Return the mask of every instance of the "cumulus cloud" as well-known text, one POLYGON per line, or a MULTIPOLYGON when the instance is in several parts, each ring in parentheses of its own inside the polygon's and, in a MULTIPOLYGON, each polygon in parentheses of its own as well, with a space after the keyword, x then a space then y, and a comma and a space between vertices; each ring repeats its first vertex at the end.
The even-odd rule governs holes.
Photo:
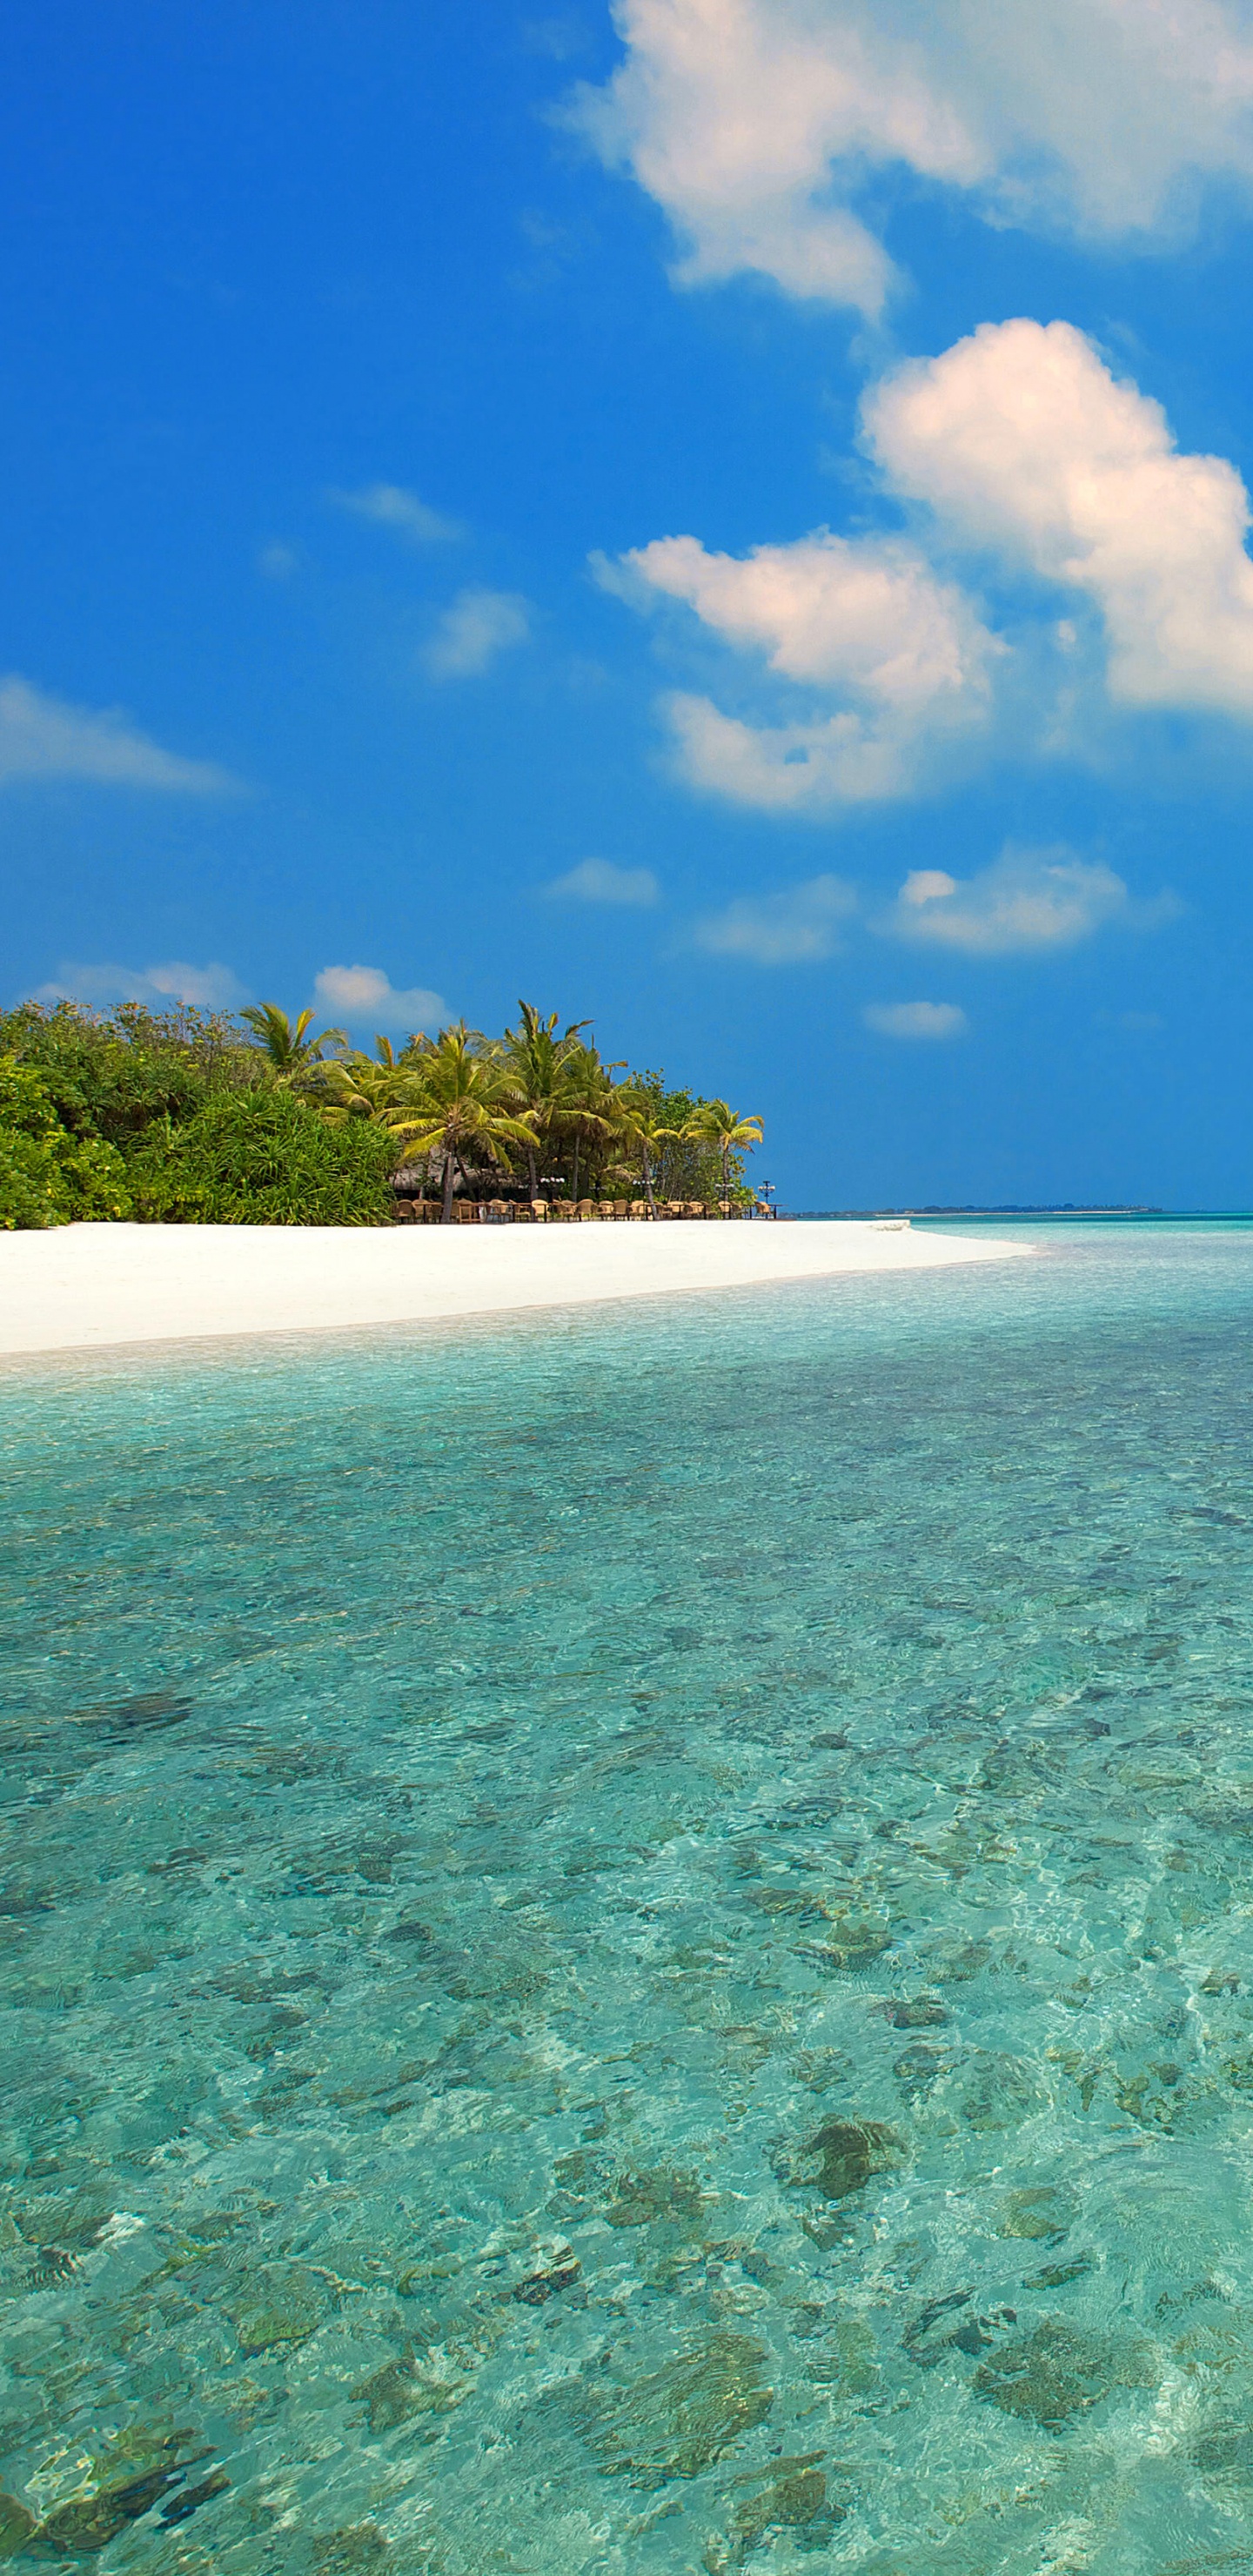
POLYGON ((443 613, 424 655, 427 671, 438 680, 476 676, 486 671, 501 652, 526 642, 530 632, 528 604, 521 596, 481 588, 465 587, 443 613))
POLYGON ((736 898, 725 907, 696 921, 692 935, 694 944, 707 953, 770 966, 816 961, 826 958, 842 945, 837 926, 857 909, 854 889, 833 875, 823 874, 785 889, 761 896, 736 898))
POLYGON ((156 1009, 168 1009, 171 1003, 192 1005, 209 1010, 231 1010, 247 998, 247 991, 230 968, 218 962, 200 966, 183 961, 171 961, 137 969, 114 963, 62 963, 55 978, 40 988, 37 998, 44 1000, 70 999, 105 1009, 124 1002, 139 1002, 156 1009))
POLYGON ((319 1010, 352 1027, 374 1030, 433 1033, 450 1020, 448 1005, 438 993, 422 988, 396 989, 382 970, 360 965, 327 967, 316 975, 314 989, 319 1010))
POLYGON ((962 1007, 954 1004, 915 1001, 886 1004, 868 1004, 861 1013, 864 1023, 876 1033, 896 1040, 923 1041, 945 1040, 963 1034, 969 1025, 962 1007))
POLYGON ((114 786, 199 795, 229 792, 239 784, 217 765, 169 753, 132 725, 120 710, 86 710, 42 691, 17 674, 0 679, 0 783, 73 779, 114 786))
POLYGON ((462 538, 464 531, 458 522, 432 508, 411 491, 391 483, 379 482, 355 491, 334 491, 328 496, 336 505, 353 514, 392 529, 415 544, 426 545, 453 542, 462 538))
POLYGON ((913 709, 981 687, 988 642, 961 590, 940 580, 916 548, 896 538, 847 540, 824 529, 789 545, 758 545, 746 559, 708 553, 694 536, 664 538, 627 554, 623 561, 648 587, 689 605, 704 624, 736 646, 757 648, 772 669, 790 679, 854 688, 880 705, 913 709))
POLYGON ((742 558, 708 550, 695 535, 665 536, 593 567, 602 586, 637 608, 673 602, 728 654, 728 685, 673 691, 663 703, 680 775, 699 789, 768 811, 798 813, 897 797, 932 787, 995 730, 1052 753, 1104 707, 1190 709, 1253 719, 1253 562, 1245 548, 1251 513, 1246 487, 1228 459, 1178 451, 1161 405, 1113 373, 1090 340, 1071 325, 1022 319, 984 326, 937 357, 899 366, 864 398, 863 437, 892 496, 931 514, 920 535, 843 537, 823 528, 791 543, 758 545, 742 558), (1010 641, 987 624, 973 592, 928 558, 927 544, 949 564, 964 555, 981 574, 1014 586, 1010 641))
POLYGON ((1188 219, 1205 176, 1247 183, 1253 172, 1253 45, 1242 0, 1037 0, 1029 11, 996 0, 850 0, 616 0, 613 14, 626 58, 604 87, 577 90, 566 114, 610 166, 625 167, 666 212, 679 241, 678 280, 695 285, 747 272, 768 276, 786 292, 879 313, 893 277, 889 259, 855 203, 868 178, 895 167, 961 191, 991 220, 1107 241, 1176 230, 1188 219))
POLYGON ((983 327, 936 359, 908 364, 872 391, 863 407, 866 438, 896 492, 928 504, 956 535, 1048 580, 1088 594, 1101 611, 1109 643, 1108 685, 1113 698, 1137 706, 1202 706, 1253 715, 1253 565, 1244 549, 1250 506, 1242 479, 1227 459, 1178 453, 1162 408, 1131 383, 1117 381, 1084 335, 1067 323, 1020 319, 983 327))
POLYGON ((658 903, 661 888, 655 873, 647 868, 624 868, 601 858, 588 858, 545 886, 542 891, 549 898, 615 906, 648 907, 658 903))
POLYGON ((607 584, 630 601, 673 599, 690 609, 706 630, 780 679, 806 688, 807 711, 772 723, 728 716, 709 697, 679 691, 666 704, 681 768, 692 783, 737 800, 779 810, 877 799, 907 791, 935 739, 983 720, 989 703, 989 663, 999 648, 958 586, 937 576, 916 547, 901 538, 849 540, 822 529, 792 544, 759 546, 745 558, 709 553, 694 536, 664 538, 631 552, 607 572, 607 584))
POLYGON ((1073 946, 1119 916, 1145 924, 1153 917, 1155 907, 1132 907, 1125 882, 1103 863, 1084 861, 1065 845, 1034 849, 1008 845, 995 863, 964 881, 936 868, 911 871, 891 907, 871 922, 870 928, 913 944, 985 957, 1053 951, 1073 946))

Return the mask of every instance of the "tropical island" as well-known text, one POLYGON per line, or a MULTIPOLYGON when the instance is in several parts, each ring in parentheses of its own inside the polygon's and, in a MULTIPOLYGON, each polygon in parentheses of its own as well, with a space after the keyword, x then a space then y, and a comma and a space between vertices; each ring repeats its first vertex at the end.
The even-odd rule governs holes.
POLYGON ((521 1002, 517 1025, 491 1037, 459 1023, 395 1046, 379 1035, 372 1055, 351 1045, 347 1034, 265 1002, 233 1016, 185 1006, 160 1014, 132 1002, 104 1015, 64 999, 52 1005, 29 1000, 0 1018, 0 1229, 50 1228, 76 1222, 353 1227, 432 1222, 739 1216, 770 1211, 745 1178, 744 1155, 762 1140, 762 1121, 650 1072, 603 1060, 585 1020, 564 1025, 521 1002))

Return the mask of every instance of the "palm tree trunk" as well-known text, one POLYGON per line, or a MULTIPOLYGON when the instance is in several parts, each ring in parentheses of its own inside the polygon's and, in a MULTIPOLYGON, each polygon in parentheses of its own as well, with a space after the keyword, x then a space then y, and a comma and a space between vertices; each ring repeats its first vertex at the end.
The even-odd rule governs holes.
POLYGON ((646 1141, 642 1146, 643 1174, 646 1196, 650 1217, 655 1219, 656 1211, 651 1170, 651 1163, 648 1145, 646 1141))
POLYGON ((538 1195, 538 1179, 536 1153, 533 1145, 527 1145, 527 1156, 529 1183, 529 1197, 533 1203, 538 1195))
POLYGON ((580 1136, 576 1126, 574 1140, 572 1196, 576 1207, 578 1200, 579 1155, 580 1136))
POLYGON ((723 1195, 723 1210, 724 1218, 729 1217, 729 1148, 724 1140, 722 1149, 723 1195))
POLYGON ((452 1222, 452 1209, 455 1160, 451 1147, 446 1146, 444 1155, 443 1196, 441 1223, 448 1224, 452 1222))

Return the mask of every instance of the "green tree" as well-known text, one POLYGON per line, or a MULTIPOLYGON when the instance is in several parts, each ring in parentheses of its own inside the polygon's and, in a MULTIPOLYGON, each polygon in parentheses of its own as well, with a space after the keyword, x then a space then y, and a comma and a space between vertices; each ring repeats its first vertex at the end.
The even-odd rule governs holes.
POLYGON ((317 1066, 305 1085, 307 1096, 318 1099, 330 1124, 342 1125, 351 1119, 370 1119, 394 1139, 397 1149, 405 1146, 422 1121, 421 1059, 413 1051, 397 1058, 389 1039, 376 1037, 376 1060, 358 1051, 317 1066))
POLYGON ((458 1168, 465 1180, 467 1154, 508 1166, 509 1148, 526 1148, 536 1141, 535 1113, 531 1110, 516 1111, 516 1095, 509 1069, 499 1049, 487 1050, 462 1022, 440 1032, 437 1040, 414 1051, 413 1063, 417 1079, 415 1131, 407 1138, 407 1151, 420 1155, 439 1151, 443 1157, 442 1222, 451 1222, 455 1175, 458 1168))
POLYGON ((499 1056, 508 1073, 513 1103, 519 1114, 532 1113, 535 1130, 526 1148, 530 1198, 538 1194, 537 1144, 561 1136, 563 1115, 577 1105, 579 1075, 576 1062, 583 1052, 580 1037, 588 1022, 569 1024, 560 1038, 557 1034, 557 1013, 542 1021, 532 1005, 519 1001, 520 1026, 507 1032, 499 1056))
POLYGON ((639 1150, 643 1183, 650 1217, 655 1218, 654 1165, 666 1146, 684 1131, 668 1121, 663 1104, 645 1088, 628 1083, 616 1088, 615 1102, 620 1132, 625 1142, 639 1150))
POLYGON ((301 1012, 293 1025, 284 1011, 271 1002, 243 1009, 239 1015, 255 1034, 255 1043, 281 1077, 292 1080, 322 1061, 325 1048, 332 1044, 348 1046, 345 1031, 333 1028, 312 1032, 313 1012, 310 1008, 301 1012))
POLYGON ((37 1068, 22 1064, 11 1051, 0 1056, 0 1228, 8 1230, 46 1227, 86 1219, 116 1220, 132 1213, 125 1165, 117 1149, 107 1141, 91 1135, 76 1135, 63 1127, 37 1068))
POLYGON ((185 1007, 158 1014, 132 1003, 102 1017, 64 1000, 52 1008, 29 1002, 0 1019, 0 1047, 36 1071, 61 1125, 74 1135, 104 1137, 126 1154, 154 1120, 182 1121, 220 1091, 246 1088, 271 1078, 268 1066, 228 1016, 185 1007))
POLYGON ((706 1137, 717 1146, 721 1162, 723 1214, 728 1213, 731 1190, 730 1156, 750 1149, 762 1141, 764 1133, 763 1123, 758 1116, 741 1116, 733 1112, 724 1100, 700 1103, 691 1122, 691 1133, 706 1137))

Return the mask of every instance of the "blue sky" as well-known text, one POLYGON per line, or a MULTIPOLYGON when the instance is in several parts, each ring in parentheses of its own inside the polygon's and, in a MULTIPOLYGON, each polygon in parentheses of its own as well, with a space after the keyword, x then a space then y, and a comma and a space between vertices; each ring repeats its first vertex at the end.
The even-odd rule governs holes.
POLYGON ((461 10, 220 0, 209 9, 11 0, 2 37, 6 176, 0 740, 6 991, 320 1002, 364 1038, 453 1014, 498 1028, 518 1001, 594 1019, 605 1054, 655 1065, 766 1117, 760 1167, 791 1206, 1118 1199, 1190 1207, 1252 1205, 1249 817, 1253 772, 1253 566, 1244 547, 1253 449, 1247 286, 1253 194, 1253 11, 1244 0, 935 0, 577 0, 461 10))

